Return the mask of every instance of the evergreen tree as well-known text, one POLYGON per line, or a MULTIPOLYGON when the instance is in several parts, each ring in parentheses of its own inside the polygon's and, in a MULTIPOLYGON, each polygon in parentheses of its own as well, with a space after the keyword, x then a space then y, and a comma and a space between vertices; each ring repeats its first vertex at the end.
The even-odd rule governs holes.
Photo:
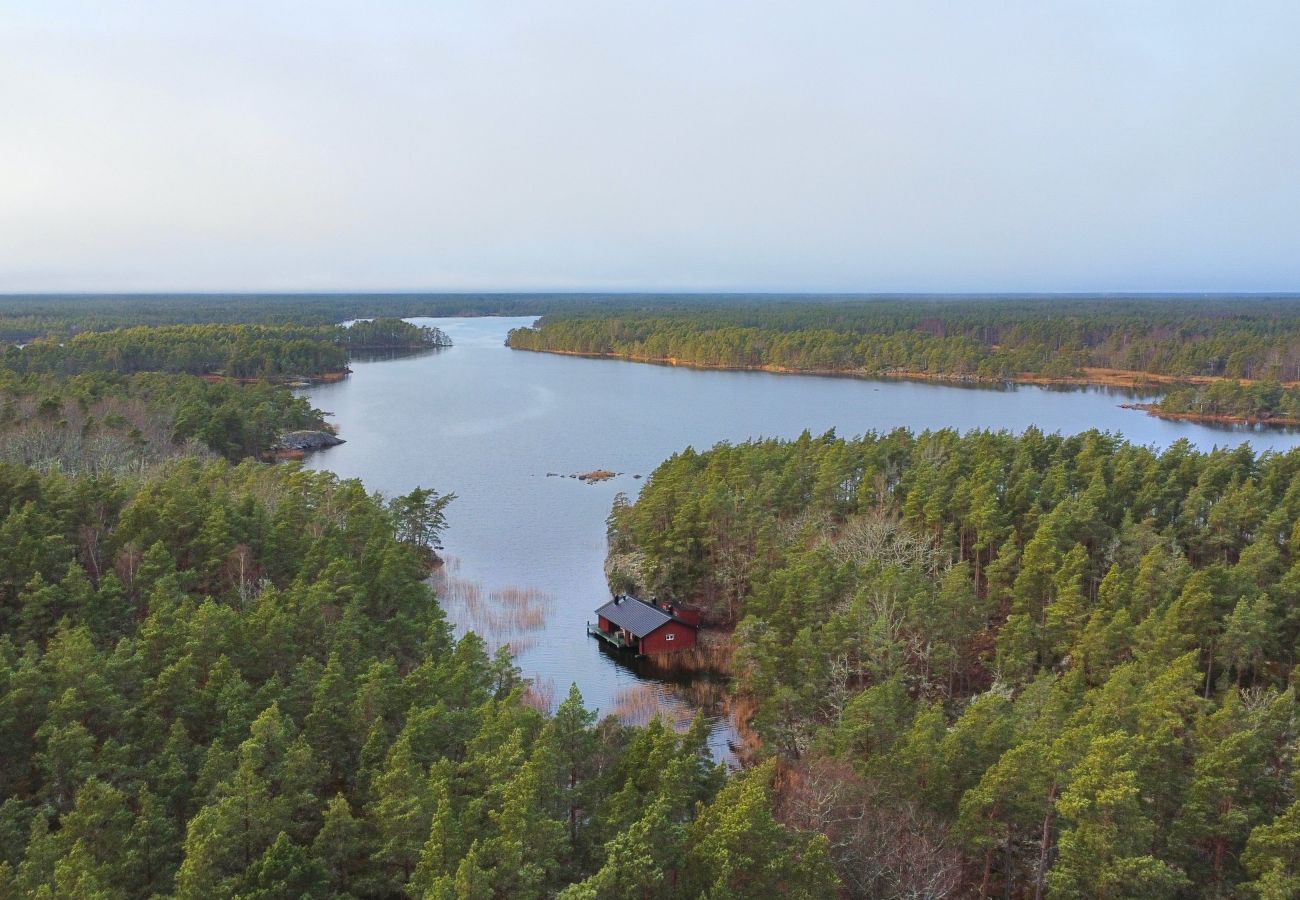
POLYGON ((1052 896, 1067 898, 1173 897, 1187 882, 1183 874, 1149 853, 1153 825, 1142 810, 1136 773, 1132 768, 1132 738, 1117 732, 1093 738, 1088 751, 1071 773, 1069 786, 1062 794, 1057 807, 1067 824, 1059 840, 1060 855, 1048 878, 1052 896))
POLYGON ((340 897, 350 896, 362 881, 369 849, 363 824, 354 818, 349 803, 344 795, 338 793, 329 803, 323 815, 322 825, 312 844, 312 855, 323 868, 326 889, 330 895, 340 897))

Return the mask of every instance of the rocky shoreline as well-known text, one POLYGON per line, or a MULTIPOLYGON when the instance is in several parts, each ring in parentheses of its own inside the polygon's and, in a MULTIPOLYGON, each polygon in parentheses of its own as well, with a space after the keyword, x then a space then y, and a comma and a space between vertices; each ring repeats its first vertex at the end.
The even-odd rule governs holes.
POLYGON ((309 453, 339 445, 346 442, 330 430, 301 430, 284 433, 266 453, 267 459, 271 461, 292 460, 301 460, 309 453))

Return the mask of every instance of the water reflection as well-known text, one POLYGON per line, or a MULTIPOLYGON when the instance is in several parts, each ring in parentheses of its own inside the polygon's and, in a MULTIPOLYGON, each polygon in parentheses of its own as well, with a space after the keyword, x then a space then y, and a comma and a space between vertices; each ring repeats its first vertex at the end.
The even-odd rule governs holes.
POLYGON ((355 350, 350 353, 351 363, 364 363, 385 362, 439 354, 449 348, 441 347, 427 347, 423 348, 413 348, 367 349, 355 350))

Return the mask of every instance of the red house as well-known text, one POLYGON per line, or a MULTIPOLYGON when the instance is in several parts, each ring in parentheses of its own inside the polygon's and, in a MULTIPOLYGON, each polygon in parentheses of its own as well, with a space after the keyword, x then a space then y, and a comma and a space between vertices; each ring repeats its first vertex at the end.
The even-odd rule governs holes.
POLYGON ((680 609, 671 604, 657 606, 627 595, 620 595, 596 610, 598 624, 588 626, 588 633, 598 637, 619 648, 634 650, 640 656, 693 648, 696 644, 696 638, 699 621, 698 613, 680 609))

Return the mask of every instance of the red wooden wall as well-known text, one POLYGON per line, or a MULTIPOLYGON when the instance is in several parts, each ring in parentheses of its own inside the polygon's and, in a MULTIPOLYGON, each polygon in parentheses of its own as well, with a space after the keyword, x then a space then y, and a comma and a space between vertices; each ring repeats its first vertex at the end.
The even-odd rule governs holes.
POLYGON ((693 648, 696 641, 696 629, 675 621, 670 621, 647 636, 640 640, 640 653, 645 654, 653 654, 693 648))

